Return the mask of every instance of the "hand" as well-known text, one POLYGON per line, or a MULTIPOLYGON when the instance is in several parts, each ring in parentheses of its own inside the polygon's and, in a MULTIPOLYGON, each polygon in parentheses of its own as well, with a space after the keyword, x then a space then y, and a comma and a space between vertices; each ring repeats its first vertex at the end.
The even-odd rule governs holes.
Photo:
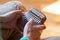
POLYGON ((41 24, 43 25, 34 25, 34 20, 32 19, 30 19, 30 21, 26 23, 25 27, 24 28, 23 36, 27 36, 31 39, 29 40, 40 40, 40 37, 43 29, 45 29, 45 25, 41 24))
POLYGON ((11 28, 12 26, 12 29, 15 25, 16 27, 16 22, 19 17, 20 19, 22 15, 23 17, 23 13, 19 10, 16 10, 9 12, 4 15, 3 16, 5 21, 6 21, 4 25, 4 28, 11 28), (5 20, 5 18, 6 18, 6 19, 5 20))
POLYGON ((17 26, 16 22, 19 17, 20 19, 23 14, 20 10, 15 10, 7 13, 5 13, 9 15, 5 15, 4 18, 7 18, 6 22, 4 23, 2 28, 6 29, 8 31, 3 30, 5 31, 1 31, 3 32, 3 39, 7 39, 10 38, 11 35, 13 38, 13 36, 16 37, 12 34, 11 34, 15 29, 15 32, 13 33, 16 35, 18 34, 15 34, 16 32, 15 27, 17 27, 17 26))

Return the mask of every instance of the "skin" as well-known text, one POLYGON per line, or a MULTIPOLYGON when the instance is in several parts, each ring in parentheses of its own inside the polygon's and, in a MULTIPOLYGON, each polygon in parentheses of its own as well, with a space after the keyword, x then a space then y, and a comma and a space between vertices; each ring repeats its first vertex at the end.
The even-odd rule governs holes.
MULTIPOLYGON (((7 12, 5 14, 2 15, 0 15, 0 17, 2 17, 3 18, 3 21, 4 23, 3 23, 3 29, 2 29, 2 38, 3 38, 3 40, 18 40, 19 39, 19 37, 21 37, 23 35, 19 32, 22 28, 18 28, 18 27, 22 27, 17 25, 17 24, 22 25, 20 23, 22 23, 22 22, 19 22, 21 19, 20 19, 24 14, 23 12, 25 12, 26 10, 25 7, 22 4, 20 4, 20 2, 17 1, 11 1, 10 3, 8 2, 7 3, 6 2, 4 6, 10 5, 9 4, 11 5, 10 3, 15 3, 20 5, 17 6, 18 8, 17 10, 14 10, 7 13, 7 12), (21 36, 17 36, 17 35, 21 35, 21 36), (14 31, 16 31, 14 32, 14 31), (19 19, 19 20, 18 20, 19 19), (18 21, 18 22, 17 21, 18 21), (20 34, 19 34, 20 33, 20 34)), ((12 8, 14 5, 12 5, 12 8)), ((9 8, 9 7, 8 7, 9 8)))
MULTIPOLYGON (((20 30, 20 28, 19 27, 21 27, 23 29, 22 27, 24 26, 22 26, 23 24, 21 19, 22 16, 26 15, 24 13, 26 10, 25 7, 22 5, 21 6, 18 6, 18 8, 19 10, 16 10, 6 13, 6 15, 5 14, 0 16, 0 17, 2 17, 2 18, 10 18, 4 21, 3 28, 4 28, 4 30, 2 31, 3 33, 2 33, 3 35, 2 35, 4 40, 18 40, 18 38, 14 38, 19 36, 16 36, 20 30), (19 26, 17 27, 17 24, 19 24, 19 26), (7 29, 7 31, 5 31, 5 29, 7 29), (9 33, 9 35, 6 34, 9 33), (8 29, 10 30, 8 31, 8 29), (18 20, 18 19, 20 19, 18 20), (7 22, 7 21, 9 21, 7 22), (17 21, 19 21, 17 22, 17 21), (14 32, 14 31, 16 31, 14 32), (19 22, 19 23, 18 22, 19 22), (17 34, 16 34, 17 33, 17 34)), ((23 32, 23 34, 25 36, 27 35, 30 38, 30 40, 36 40, 37 39, 39 40, 40 39, 40 35, 41 35, 43 29, 45 29, 45 25, 43 24, 42 25, 34 25, 34 20, 31 20, 30 21, 26 23, 25 28, 24 29, 25 31, 23 32), (27 27, 27 30, 26 30, 27 27), (27 25, 29 25, 27 26, 27 25), (28 29, 30 29, 28 30, 28 29), (37 34, 37 35, 36 35, 37 34)))
MULTIPOLYGON (((40 40, 40 37, 43 30, 46 28, 44 24, 41 25, 34 25, 34 19, 30 19, 31 20, 26 23, 25 27, 24 27, 24 30, 23 30, 23 36, 28 36, 30 38, 30 40, 40 40)), ((5 23, 6 26, 10 25, 11 22, 11 25, 13 28, 17 28, 18 30, 17 31, 19 31, 19 29, 16 27, 17 25, 16 25, 16 21, 18 18, 20 18, 26 14, 22 13, 20 10, 15 10, 16 11, 10 12, 10 14, 14 14, 15 17, 18 17, 16 19, 13 19, 14 17, 11 20, 10 22, 7 23, 5 23), (14 24, 13 26, 12 24, 14 24), (15 14, 17 14, 15 15, 15 14), (16 15, 17 15, 17 16, 16 15), (15 27, 14 26, 15 26, 15 27)), ((14 33, 9 35, 12 36, 14 33)), ((22 24, 19 24, 20 26, 22 26, 22 24)), ((22 21, 20 21, 22 23, 22 21)), ((11 38, 9 38, 11 40, 11 38)), ((20 20, 21 20, 21 19, 20 20)), ((14 36, 13 36, 14 37, 14 36)), ((14 40, 15 40, 15 39, 14 40)))
POLYGON ((31 20, 27 22, 24 28, 23 36, 25 36, 29 37, 30 40, 60 40, 60 36, 55 36, 42 39, 41 39, 40 35, 41 36, 42 31, 46 28, 44 24, 40 25, 34 25, 34 19, 29 19, 31 20))
POLYGON ((17 28, 16 22, 18 18, 19 18, 24 15, 23 14, 20 10, 16 10, 12 11, 6 14, 10 14, 8 15, 2 16, 5 17, 9 17, 10 15, 11 19, 9 19, 11 20, 7 22, 7 20, 4 24, 3 22, 3 26, 4 30, 2 30, 2 34, 4 35, 2 35, 4 40, 11 39, 12 40, 12 38, 9 38, 12 36, 13 38, 12 34, 13 36, 13 30, 14 32, 15 28, 18 33, 18 30, 16 28, 17 28), (12 14, 14 16, 11 17, 11 16, 12 14), (8 31, 8 29, 9 29, 9 30, 8 31), (8 33, 8 34, 7 35, 7 33, 8 33))
POLYGON ((34 20, 32 19, 30 19, 30 21, 26 23, 25 27, 24 28, 23 36, 27 36, 31 39, 29 40, 42 40, 40 38, 42 31, 46 28, 44 24, 40 25, 34 25, 34 20))
MULTIPOLYGON (((24 30, 23 30, 23 36, 28 36, 30 40, 41 40, 40 36, 41 36, 42 31, 46 28, 44 24, 41 25, 34 25, 34 19, 30 19, 31 20, 26 23, 25 27, 24 27, 24 30)), ((10 33, 9 36, 7 36, 7 38, 6 37, 7 34, 6 34, 6 31, 5 32, 3 31, 3 35, 4 37, 3 38, 4 38, 4 40, 8 39, 8 40, 17 40, 15 39, 15 36, 18 37, 18 36, 16 36, 16 34, 15 35, 13 35, 15 32, 13 34, 14 28, 18 28, 16 26, 18 26, 16 25, 16 21, 18 18, 21 18, 22 16, 24 16, 24 13, 22 13, 20 10, 15 10, 15 11, 10 12, 11 15, 14 14, 14 17, 11 20, 11 21, 4 24, 6 27, 3 28, 13 28, 13 29, 10 29, 10 32, 9 32, 10 33), (17 17, 16 19, 14 19, 15 17, 17 17), (10 27, 8 27, 10 25, 10 27), (11 38, 11 36, 13 37, 11 38), (14 39, 13 39, 14 36, 14 39), (16 15, 18 15, 16 16, 16 15), (13 35, 13 36, 12 36, 13 35)), ((58 38, 58 40, 60 40, 59 38, 60 38, 60 37, 50 37, 50 38, 46 38, 42 40, 57 40, 57 38, 58 38)), ((19 31, 19 29, 14 31, 19 31)), ((20 21, 21 19, 19 21, 22 23, 22 21, 20 21)), ((23 26, 21 24, 18 25, 23 26)), ((8 31, 7 31, 8 32, 8 31)))

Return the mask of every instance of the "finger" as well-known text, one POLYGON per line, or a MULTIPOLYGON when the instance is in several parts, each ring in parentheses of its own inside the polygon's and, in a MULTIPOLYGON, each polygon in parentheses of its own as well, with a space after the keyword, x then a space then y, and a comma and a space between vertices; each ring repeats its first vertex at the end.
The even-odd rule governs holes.
POLYGON ((2 15, 0 15, 3 19, 4 23, 5 22, 15 19, 15 20, 19 18, 24 14, 20 12, 22 11, 18 10, 13 10, 15 11, 11 11, 2 15), (4 22, 4 20, 5 20, 5 21, 4 22))
POLYGON ((32 27, 34 22, 33 19, 29 19, 31 20, 27 22, 24 28, 24 30, 23 35, 26 36, 30 27, 32 27))
POLYGON ((40 30, 40 31, 46 28, 46 26, 44 25, 35 25, 34 28, 36 30, 40 30))
POLYGON ((28 23, 29 27, 32 27, 34 25, 34 21, 35 20, 31 19, 30 20, 28 23))
POLYGON ((18 7, 22 12, 26 12, 27 11, 25 7, 22 5, 18 6, 18 7))
POLYGON ((17 15, 21 15, 20 16, 24 15, 21 10, 13 10, 15 11, 10 11, 13 13, 17 15))
POLYGON ((40 25, 42 29, 46 29, 46 26, 44 25, 40 25))
POLYGON ((10 16, 14 18, 15 17, 20 17, 24 14, 19 10, 13 10, 15 11, 11 11, 3 15, 3 16, 7 16, 10 17, 10 16))

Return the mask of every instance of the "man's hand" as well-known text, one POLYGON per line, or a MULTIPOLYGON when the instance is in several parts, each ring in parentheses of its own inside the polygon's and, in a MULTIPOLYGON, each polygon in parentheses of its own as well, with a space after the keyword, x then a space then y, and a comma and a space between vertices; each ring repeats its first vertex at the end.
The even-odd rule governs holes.
POLYGON ((45 29, 45 25, 41 24, 43 25, 34 25, 34 20, 32 19, 30 19, 30 21, 26 23, 25 27, 24 28, 23 36, 27 36, 31 39, 29 40, 40 40, 40 37, 43 29, 45 29))
POLYGON ((11 37, 14 37, 13 39, 15 39, 15 35, 17 36, 18 34, 15 33, 18 33, 18 30, 15 30, 15 28, 17 28, 18 27, 16 22, 18 18, 21 18, 23 16, 23 13, 20 10, 14 10, 14 11, 9 12, 5 14, 0 17, 3 17, 4 20, 3 21, 4 23, 3 23, 3 27, 2 27, 4 30, 2 30, 3 38, 4 40, 7 40, 7 39, 12 39, 12 38, 10 38, 10 35, 11 37), (14 30, 16 31, 13 33, 14 30), (14 36, 13 34, 15 34, 14 36), (5 30, 5 29, 7 29, 5 30), (17 32, 16 32, 17 31, 17 32))

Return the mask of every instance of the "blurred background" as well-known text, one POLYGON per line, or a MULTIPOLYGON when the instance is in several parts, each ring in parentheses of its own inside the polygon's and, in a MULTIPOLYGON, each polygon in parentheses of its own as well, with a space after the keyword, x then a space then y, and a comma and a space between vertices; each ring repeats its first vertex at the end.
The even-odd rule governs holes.
MULTIPOLYGON (((47 19, 45 23, 46 27, 46 28, 43 32, 41 36, 41 38, 45 38, 55 36, 60 36, 60 0, 16 0, 21 2, 22 2, 22 3, 26 8, 27 10, 32 7, 39 9, 41 11, 46 15, 47 19)), ((2 4, 6 2, 10 1, 12 0, 0 0, 0 4, 2 4)))

